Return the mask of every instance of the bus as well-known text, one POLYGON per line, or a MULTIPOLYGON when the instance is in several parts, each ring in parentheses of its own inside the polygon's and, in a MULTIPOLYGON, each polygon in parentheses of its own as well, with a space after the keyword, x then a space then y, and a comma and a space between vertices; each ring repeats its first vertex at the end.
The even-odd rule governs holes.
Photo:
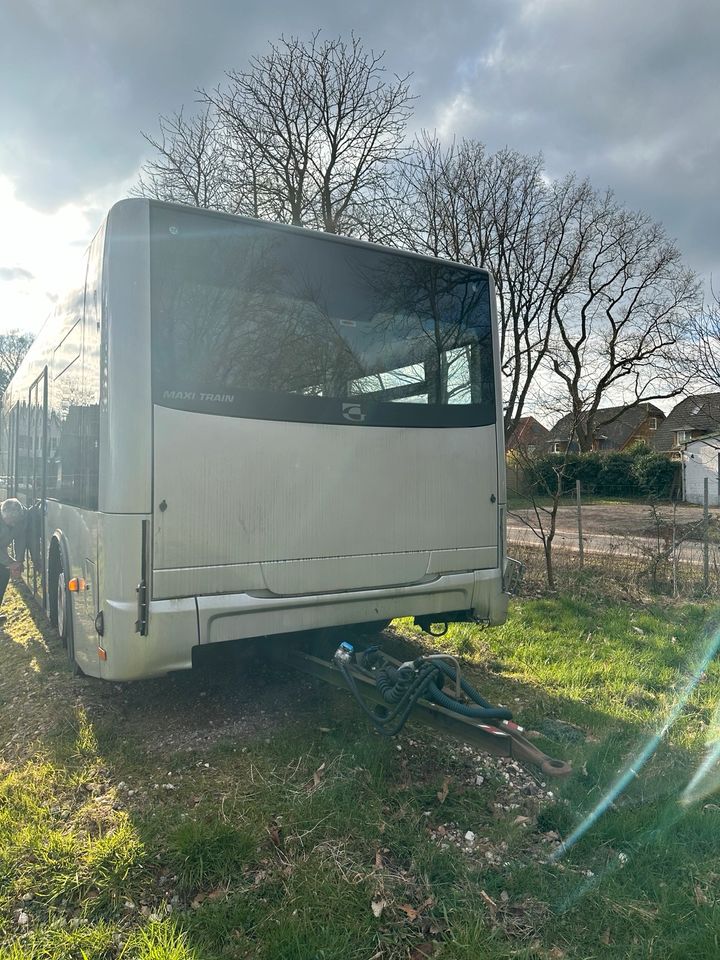
POLYGON ((492 278, 487 271, 352 239, 139 197, 115 204, 88 249, 77 276, 41 330, 3 396, 1 450, 8 492, 33 510, 25 581, 59 633, 71 664, 87 675, 120 681, 149 677, 191 667, 195 649, 210 644, 415 617, 420 625, 458 621, 498 624, 505 618, 505 485, 498 339, 492 278))

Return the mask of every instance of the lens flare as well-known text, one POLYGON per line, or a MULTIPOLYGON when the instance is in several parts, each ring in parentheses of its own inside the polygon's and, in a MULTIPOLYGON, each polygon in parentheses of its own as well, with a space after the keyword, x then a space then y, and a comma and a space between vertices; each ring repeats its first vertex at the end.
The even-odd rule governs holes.
MULTIPOLYGON (((705 651, 686 682, 680 689, 677 697, 663 724, 638 753, 625 767, 612 786, 594 808, 550 856, 550 863, 559 860, 578 842, 607 811, 633 780, 637 778, 643 768, 652 757, 660 744, 682 712, 708 667, 713 660, 720 646, 720 628, 715 628, 709 639, 705 651)), ((716 742, 682 795, 681 802, 692 802, 684 800, 696 783, 698 785, 708 778, 717 786, 720 781, 720 773, 716 768, 720 752, 720 742, 716 742)))
POLYGON ((711 724, 706 755, 702 761, 680 797, 680 805, 689 806, 720 789, 720 703, 715 710, 711 724))

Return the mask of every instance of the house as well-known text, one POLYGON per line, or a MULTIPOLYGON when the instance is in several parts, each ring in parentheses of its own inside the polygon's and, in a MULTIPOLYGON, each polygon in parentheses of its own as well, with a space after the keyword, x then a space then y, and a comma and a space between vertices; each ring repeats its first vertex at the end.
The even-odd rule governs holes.
POLYGON ((688 397, 677 404, 658 428, 655 449, 661 452, 669 452, 679 460, 682 451, 688 443, 710 434, 720 433, 720 393, 711 393, 688 397))
MULTIPOLYGON (((598 409, 596 415, 591 448, 595 451, 619 451, 626 450, 638 441, 644 441, 652 449, 658 450, 656 437, 665 419, 665 413, 653 404, 645 402, 631 406, 617 406, 598 409)), ((563 453, 567 451, 578 451, 579 447, 573 427, 574 419, 573 414, 568 414, 556 423, 546 441, 546 451, 553 453, 563 453)), ((588 418, 582 414, 579 422, 584 423, 588 418)))
POLYGON ((720 506, 720 431, 691 442, 686 444, 682 459, 684 500, 689 503, 704 504, 704 480, 708 479, 708 504, 714 507, 720 506))
POLYGON ((506 443, 506 452, 521 451, 529 454, 538 453, 546 452, 546 443, 550 434, 549 430, 533 416, 526 416, 520 418, 506 443))

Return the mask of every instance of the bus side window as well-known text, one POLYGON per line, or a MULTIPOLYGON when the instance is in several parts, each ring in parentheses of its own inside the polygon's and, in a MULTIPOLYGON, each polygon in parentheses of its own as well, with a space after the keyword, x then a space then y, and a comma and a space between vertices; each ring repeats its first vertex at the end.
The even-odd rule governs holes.
POLYGON ((84 286, 75 291, 62 307, 67 319, 64 326, 64 334, 53 354, 53 375, 48 427, 48 463, 47 480, 48 496, 72 505, 95 510, 98 504, 99 421, 101 312, 100 307, 102 262, 104 234, 101 230, 91 245, 87 262, 84 286))
POLYGON ((8 453, 9 429, 9 419, 1 397, 0 399, 0 496, 4 499, 9 496, 8 490, 10 482, 9 477, 10 465, 8 453))
POLYGON ((83 327, 82 319, 83 301, 83 290, 73 293, 61 307, 67 317, 62 337, 54 351, 52 365, 51 406, 48 425, 48 447, 47 491, 48 496, 73 505, 81 505, 80 445, 83 393, 81 356, 83 327))
POLYGON ((101 292, 104 239, 104 230, 100 230, 90 247, 86 280, 84 308, 83 369, 83 414, 80 465, 82 477, 82 504, 89 509, 98 509, 99 479, 99 426, 101 363, 101 292))
POLYGON ((2 496, 11 497, 15 495, 16 483, 16 460, 18 437, 19 404, 16 402, 9 411, 3 404, 2 415, 2 496))

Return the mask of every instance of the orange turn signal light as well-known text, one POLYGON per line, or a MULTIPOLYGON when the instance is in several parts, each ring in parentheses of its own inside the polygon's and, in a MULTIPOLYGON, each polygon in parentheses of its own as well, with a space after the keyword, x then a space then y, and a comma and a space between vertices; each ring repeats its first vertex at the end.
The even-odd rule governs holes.
POLYGON ((67 585, 70 592, 79 592, 85 590, 85 582, 82 578, 74 577, 69 580, 67 585))

